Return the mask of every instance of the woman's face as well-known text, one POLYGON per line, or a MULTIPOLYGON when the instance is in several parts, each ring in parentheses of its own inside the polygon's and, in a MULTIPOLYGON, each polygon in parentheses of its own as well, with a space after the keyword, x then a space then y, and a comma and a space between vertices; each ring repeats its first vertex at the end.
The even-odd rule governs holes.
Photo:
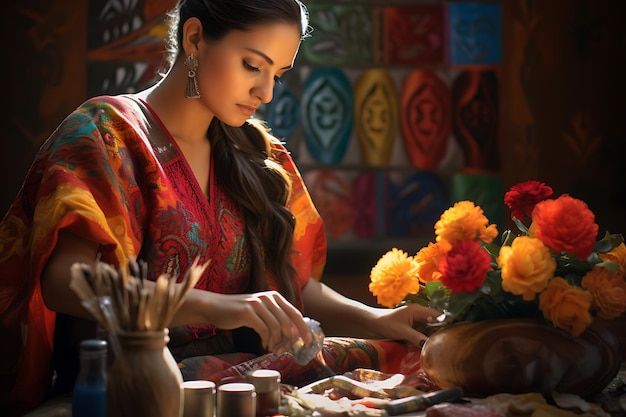
POLYGON ((292 68, 300 43, 301 35, 298 27, 287 23, 276 23, 257 26, 248 31, 232 31, 219 41, 202 41, 199 46, 197 79, 202 101, 217 118, 230 126, 240 126, 251 116, 261 103, 271 102, 275 81, 292 68))

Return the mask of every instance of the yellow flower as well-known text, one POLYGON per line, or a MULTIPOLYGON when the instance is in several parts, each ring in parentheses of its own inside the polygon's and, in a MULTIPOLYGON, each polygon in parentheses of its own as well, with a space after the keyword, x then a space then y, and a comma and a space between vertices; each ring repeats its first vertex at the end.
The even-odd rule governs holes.
POLYGON ((501 268, 502 286, 504 290, 523 297, 523 299, 529 301, 535 298, 536 294, 544 290, 552 277, 557 266, 555 261, 551 255, 550 249, 546 246, 538 239, 525 236, 520 236, 515 239, 510 246, 503 246, 500 251, 497 261, 501 268))
POLYGON ((378 263, 371 269, 369 289, 376 298, 379 304, 390 308, 400 303, 407 294, 416 294, 419 290, 419 281, 417 277, 417 273, 418 265, 414 258, 409 256, 404 251, 394 248, 379 259, 378 263))
POLYGON ((494 224, 487 226, 488 220, 479 206, 475 206, 473 202, 469 201, 461 201, 456 203, 450 208, 445 211, 435 225, 436 241, 441 244, 443 250, 447 252, 458 242, 464 240, 479 240, 490 244, 498 234, 496 226, 494 224))
POLYGON ((606 253, 598 253, 601 259, 606 262, 614 262, 618 264, 620 273, 622 277, 626 276, 626 246, 623 242, 612 250, 606 253))
POLYGON ((439 244, 435 243, 429 242, 428 246, 421 249, 415 256, 415 260, 418 265, 418 276, 419 280, 425 283, 433 281, 438 281, 442 275, 439 269, 439 261, 444 253, 439 244))
POLYGON ((562 277, 555 277, 550 281, 546 290, 540 295, 539 302, 539 307, 546 319, 552 322, 554 326, 568 331, 574 336, 578 336, 582 334, 586 328, 592 321, 592 317, 589 311, 593 300, 592 294, 578 287, 570 286, 562 277))
POLYGON ((626 283, 621 275, 603 267, 595 267, 583 277, 581 285, 593 295, 593 304, 598 310, 598 316, 605 319, 611 319, 619 317, 626 309, 626 283))

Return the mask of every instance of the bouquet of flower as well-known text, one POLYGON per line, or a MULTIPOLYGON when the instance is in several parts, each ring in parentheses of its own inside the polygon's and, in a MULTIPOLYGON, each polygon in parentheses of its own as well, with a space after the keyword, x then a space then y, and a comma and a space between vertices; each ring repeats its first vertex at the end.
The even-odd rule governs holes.
POLYGON ((395 247, 382 256, 371 271, 369 288, 380 304, 391 308, 415 301, 444 312, 437 325, 445 325, 460 321, 475 321, 500 318, 531 317, 545 320, 554 326, 569 331, 574 337, 582 334, 595 318, 614 319, 626 311, 626 249, 622 235, 607 232, 599 239, 595 216, 585 202, 565 194, 552 199, 553 189, 538 181, 526 181, 512 187, 504 196, 504 203, 512 210, 511 218, 519 230, 516 234, 510 230, 503 232, 499 245, 493 242, 498 236, 496 225, 490 225, 481 208, 470 201, 459 201, 444 212, 434 226, 436 239, 412 256, 395 247))

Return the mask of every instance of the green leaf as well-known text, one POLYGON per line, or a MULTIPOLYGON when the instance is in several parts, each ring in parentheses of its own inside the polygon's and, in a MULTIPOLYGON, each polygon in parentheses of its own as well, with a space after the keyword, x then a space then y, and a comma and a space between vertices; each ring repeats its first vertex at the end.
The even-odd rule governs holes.
POLYGON ((512 230, 506 230, 502 235, 502 246, 510 246, 517 236, 510 231, 512 230))
POLYGON ((403 302, 399 305, 403 305, 408 303, 412 303, 419 304, 424 306, 428 306, 430 302, 429 298, 425 293, 424 291, 421 291, 416 294, 409 294, 404 297, 403 302))
POLYGON ((461 316, 483 295, 479 292, 463 292, 454 293, 450 293, 448 310, 450 314, 456 316, 461 316))
POLYGON ((528 228, 524 225, 522 221, 514 217, 512 219, 513 221, 516 225, 521 233, 526 234, 528 234, 528 228))
POLYGON ((425 284, 426 294, 429 299, 432 298, 434 292, 442 288, 443 284, 439 281, 432 281, 425 284))
POLYGON ((620 272, 619 268, 619 264, 615 262, 611 261, 607 261, 605 262, 601 262, 595 265, 597 266, 606 268, 615 273, 619 273, 620 272))
POLYGON ((450 296, 449 290, 442 287, 432 293, 432 295, 428 298, 430 299, 429 306, 432 308, 437 309, 441 311, 448 310, 450 301, 449 300, 449 294, 450 296))
POLYGON ((496 262, 495 261, 499 255, 500 250, 500 246, 497 245, 492 243, 493 244, 484 244, 483 247, 489 254, 494 262, 496 262))
POLYGON ((485 280, 480 290, 482 292, 487 295, 491 297, 496 297, 503 292, 502 285, 501 270, 493 270, 487 272, 485 280))
POLYGON ((602 239, 598 240, 595 244, 594 251, 601 253, 605 253, 609 252, 624 242, 624 238, 622 234, 611 234, 607 231, 602 239))

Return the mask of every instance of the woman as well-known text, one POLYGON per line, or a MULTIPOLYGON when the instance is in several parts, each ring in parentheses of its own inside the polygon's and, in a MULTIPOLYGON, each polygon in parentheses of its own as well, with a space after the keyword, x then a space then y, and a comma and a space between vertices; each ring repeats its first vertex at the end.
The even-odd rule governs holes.
MULTIPOLYGON (((163 273, 181 277, 198 256, 201 263, 211 259, 209 267, 171 323, 171 350, 181 363, 185 379, 204 378, 218 380, 241 374, 243 367, 280 366, 284 382, 298 383, 321 376, 313 365, 301 367, 284 355, 295 335, 308 342, 312 339, 302 314, 319 320, 326 334, 405 340, 416 347, 426 336, 414 329, 438 313, 415 305, 397 309, 374 309, 340 295, 319 282, 325 260, 326 245, 322 222, 287 151, 261 124, 250 119, 260 104, 270 102, 275 81, 292 68, 301 41, 309 32, 306 9, 298 0, 183 0, 172 13, 172 66, 156 86, 137 94, 97 97, 87 101, 68 117, 41 148, 21 190, 0 226, 0 310, 5 331, 24 344, 17 357, 8 358, 17 364, 17 380, 10 388, 12 409, 26 410, 42 402, 45 392, 60 393, 71 389, 77 365, 75 348, 80 339, 90 336, 94 326, 83 325, 91 317, 69 287, 69 267, 77 261, 93 265, 97 259, 118 267, 135 258, 147 261, 151 281, 163 273), (51 390, 49 368, 51 363, 55 373, 51 390)), ((378 368, 395 372, 408 348, 404 343, 350 339, 328 340, 323 354, 338 373, 356 367, 378 368)))

